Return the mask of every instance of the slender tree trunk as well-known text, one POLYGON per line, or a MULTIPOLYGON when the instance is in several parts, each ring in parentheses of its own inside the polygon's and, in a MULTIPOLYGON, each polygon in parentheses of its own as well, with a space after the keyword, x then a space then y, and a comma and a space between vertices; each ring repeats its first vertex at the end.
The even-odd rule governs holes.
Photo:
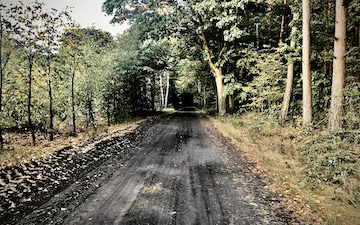
POLYGON ((115 93, 113 101, 113 113, 112 111, 113 117, 113 122, 116 124, 118 121, 116 115, 116 110, 117 106, 116 102, 117 98, 115 97, 117 96, 115 93))
POLYGON ((28 103, 27 107, 28 121, 28 125, 31 132, 32 142, 33 145, 35 145, 36 141, 34 126, 32 122, 31 102, 32 94, 32 77, 33 59, 33 55, 29 55, 29 65, 28 82, 28 103))
POLYGON ((88 107, 89 121, 90 125, 94 128, 95 128, 95 117, 93 107, 93 93, 90 89, 88 97, 88 107))
MULTIPOLYGON (((74 64, 73 73, 71 79, 71 98, 72 114, 72 120, 73 124, 72 122, 73 128, 73 135, 76 136, 76 121, 75 104, 75 95, 74 90, 75 74, 75 63, 74 64)), ((75 61, 75 59, 73 60, 75 61)))
POLYGON ((164 97, 163 88, 162 75, 160 75, 160 86, 161 98, 160 102, 161 106, 160 108, 163 108, 164 106, 164 97))
POLYGON ((197 90, 199 97, 199 106, 201 107, 203 102, 202 99, 202 84, 200 78, 197 83, 197 90))
POLYGON ((329 130, 333 131, 342 127, 342 119, 344 99, 345 78, 346 68, 345 62, 346 44, 346 12, 347 10, 343 0, 336 0, 336 18, 335 29, 334 52, 333 68, 332 83, 331 102, 329 118, 329 130))
POLYGON ((169 89, 170 83, 170 76, 168 73, 167 77, 166 88, 165 103, 165 108, 169 107, 168 106, 169 89))
MULTIPOLYGON (((292 94, 294 75, 294 62, 295 61, 291 60, 288 62, 287 75, 287 79, 285 91, 283 100, 282 107, 279 118, 279 123, 284 123, 287 117, 290 106, 290 103, 292 94)), ((297 26, 293 26, 291 31, 292 39, 291 37, 290 48, 294 50, 295 50, 296 46, 296 41, 295 34, 297 30, 297 26)), ((298 15, 296 12, 294 16, 295 21, 298 17, 298 15)))
POLYGON ((235 105, 235 99, 234 94, 230 94, 232 95, 229 95, 229 113, 232 114, 234 113, 235 105))
POLYGON ((156 82, 155 78, 156 78, 154 73, 153 75, 152 73, 151 82, 151 103, 152 111, 155 112, 155 80, 156 82))
POLYGON ((106 112, 107 116, 107 125, 110 126, 111 125, 110 116, 110 100, 109 95, 106 102, 107 104, 106 112))
MULTIPOLYGON (((285 30, 285 14, 282 15, 281 25, 279 38, 279 42, 280 44, 283 43, 283 37, 285 30)), ((287 2, 287 0, 284 0, 284 4, 288 3, 287 2)))
POLYGON ((204 86, 203 90, 204 88, 203 93, 203 106, 205 110, 207 107, 207 96, 206 87, 204 84, 204 86))
POLYGON ((48 85, 49 103, 49 112, 50 116, 49 121, 50 134, 50 138, 49 136, 50 141, 53 141, 54 137, 54 132, 53 117, 54 119, 53 104, 52 88, 51 79, 51 64, 50 59, 48 59, 49 64, 48 65, 48 85))
POLYGON ((312 122, 312 96, 311 81, 310 58, 310 0, 302 0, 303 16, 303 32, 302 30, 303 35, 302 58, 303 85, 303 125, 310 125, 312 122))
POLYGON ((256 46, 258 50, 260 48, 260 44, 259 29, 259 25, 260 24, 256 23, 256 46))

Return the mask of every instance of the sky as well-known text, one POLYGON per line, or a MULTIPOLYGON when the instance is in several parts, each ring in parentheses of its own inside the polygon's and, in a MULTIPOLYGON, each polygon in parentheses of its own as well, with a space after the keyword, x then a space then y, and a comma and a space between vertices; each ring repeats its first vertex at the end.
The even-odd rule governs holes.
MULTIPOLYGON (((87 27, 94 26, 99 29, 101 29, 110 32, 114 36, 122 33, 130 26, 126 24, 121 25, 117 24, 116 25, 110 24, 111 16, 106 16, 104 12, 103 13, 101 9, 102 5, 105 0, 37 0, 44 3, 46 8, 54 8, 60 10, 65 9, 66 6, 70 6, 73 7, 73 11, 72 15, 73 19, 83 27, 87 27)), ((0 0, 4 4, 8 5, 12 3, 12 4, 16 4, 19 0, 0 0)), ((25 4, 34 1, 28 0, 22 0, 25 4)))

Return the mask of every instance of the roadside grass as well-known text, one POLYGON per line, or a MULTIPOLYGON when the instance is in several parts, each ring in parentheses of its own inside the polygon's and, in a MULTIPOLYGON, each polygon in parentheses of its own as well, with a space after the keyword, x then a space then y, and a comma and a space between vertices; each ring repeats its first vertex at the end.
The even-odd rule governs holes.
POLYGON ((173 107, 169 107, 167 108, 163 108, 162 111, 163 112, 167 114, 170 114, 175 112, 176 111, 173 107))
POLYGON ((86 128, 86 126, 80 124, 77 128, 78 133, 76 137, 65 135, 68 131, 69 127, 61 127, 58 132, 53 141, 49 141, 44 133, 37 133, 37 142, 35 146, 32 146, 31 141, 30 133, 5 133, 4 138, 6 141, 4 149, 0 153, 0 168, 16 165, 22 163, 26 163, 41 158, 45 158, 57 150, 69 146, 79 146, 85 143, 90 139, 100 135, 109 134, 123 130, 127 128, 135 128, 137 124, 146 119, 145 117, 135 117, 118 124, 107 126, 105 121, 98 121, 96 128, 86 128))
POLYGON ((344 135, 331 135, 323 130, 307 130, 286 126, 281 126, 272 120, 261 115, 253 114, 248 114, 224 117, 209 117, 214 126, 226 136, 232 139, 237 146, 245 153, 248 158, 266 171, 285 191, 294 199, 302 199, 306 206, 316 212, 323 219, 318 223, 333 224, 360 224, 360 196, 359 157, 360 149, 359 136, 340 137, 344 135))

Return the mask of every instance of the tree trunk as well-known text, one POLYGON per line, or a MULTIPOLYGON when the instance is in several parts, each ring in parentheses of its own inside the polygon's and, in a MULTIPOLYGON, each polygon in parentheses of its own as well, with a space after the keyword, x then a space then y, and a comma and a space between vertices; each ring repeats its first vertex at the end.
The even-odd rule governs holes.
POLYGON ((259 37, 260 39, 259 34, 259 25, 260 24, 256 23, 256 46, 258 50, 260 47, 260 42, 259 37))
MULTIPOLYGON (((222 68, 220 67, 218 68, 213 61, 211 56, 210 51, 207 40, 203 32, 199 37, 203 42, 203 49, 207 55, 208 63, 213 74, 215 78, 217 90, 217 94, 218 98, 217 105, 218 111, 220 116, 224 116, 226 113, 226 98, 223 96, 224 84, 222 72, 222 68)), ((219 58, 223 52, 221 50, 218 56, 219 58)), ((226 45, 225 44, 223 48, 224 50, 226 45)))
POLYGON ((310 58, 310 0, 302 0, 303 16, 303 30, 302 32, 303 36, 302 59, 303 84, 303 125, 310 125, 312 121, 312 98, 311 81, 310 58))
POLYGON ((203 106, 205 110, 207 107, 207 96, 206 87, 204 84, 203 98, 203 106))
POLYGON ((232 95, 229 95, 229 113, 232 114, 234 113, 235 105, 235 101, 234 94, 230 94, 232 95))
POLYGON ((156 79, 155 74, 152 74, 151 81, 151 103, 152 111, 155 112, 155 83, 156 79))
MULTIPOLYGON (((51 82, 51 74, 50 76, 51 70, 51 66, 50 61, 49 61, 48 70, 48 85, 49 103, 49 112, 50 116, 49 120, 50 136, 50 141, 53 141, 54 137, 54 131, 53 120, 54 116, 53 107, 52 87, 51 82)), ((51 59, 47 59, 49 60, 50 60, 51 59)))
POLYGON ((93 94, 91 90, 89 91, 88 100, 88 111, 89 119, 89 123, 95 130, 95 117, 93 107, 93 94))
MULTIPOLYGON (((294 61, 290 60, 288 63, 287 74, 287 80, 286 85, 282 107, 279 118, 279 121, 281 124, 284 123, 287 117, 290 106, 290 104, 292 93, 293 86, 294 72, 294 61)), ((296 39, 294 36, 297 30, 297 26, 293 26, 291 31, 292 39, 291 37, 290 48, 295 51, 296 45, 296 39)), ((294 19, 298 19, 298 15, 296 12, 294 15, 294 19)))
POLYGON ((35 133, 34 127, 32 122, 31 113, 31 106, 32 88, 32 77, 33 59, 33 55, 29 55, 29 61, 28 86, 28 103, 27 107, 28 113, 27 111, 28 117, 28 126, 31 132, 32 142, 32 143, 34 146, 36 142, 35 133))
POLYGON ((110 112, 110 98, 108 95, 107 102, 107 108, 106 112, 107 116, 107 125, 110 126, 111 125, 110 112))
POLYGON ((213 72, 215 72, 215 79, 217 88, 218 104, 219 115, 222 116, 224 116, 226 113, 226 99, 223 95, 224 87, 224 83, 222 73, 221 67, 220 69, 217 69, 213 72))
MULTIPOLYGON (((73 73, 71 79, 71 98, 72 114, 72 119, 73 131, 73 135, 76 136, 76 121, 75 104, 75 100, 74 85, 75 79, 74 81, 75 77, 75 66, 74 64, 73 73)), ((75 62, 75 59, 74 60, 75 62)))
POLYGON ((168 73, 167 77, 166 88, 165 103, 165 108, 169 107, 168 106, 169 89, 170 83, 170 76, 168 73))
POLYGON ((162 109, 164 106, 164 97, 163 88, 162 75, 160 75, 160 91, 161 95, 160 104, 161 105, 160 108, 162 109))
POLYGON ((112 113, 113 117, 113 123, 117 124, 116 123, 118 122, 116 114, 117 104, 116 105, 117 101, 117 97, 115 96, 117 96, 115 92, 114 96, 112 104, 113 104, 113 109, 112 113))
MULTIPOLYGON (((280 44, 283 43, 283 37, 285 30, 285 14, 282 15, 281 25, 279 38, 279 42, 280 44)), ((288 3, 287 2, 287 0, 284 0, 284 4, 288 3)))
POLYGON ((344 4, 344 0, 336 0, 336 18, 335 29, 334 52, 333 68, 332 83, 331 102, 329 118, 329 130, 333 131, 342 127, 342 120, 344 97, 345 79, 346 67, 345 63, 346 45, 346 12, 347 10, 344 4))

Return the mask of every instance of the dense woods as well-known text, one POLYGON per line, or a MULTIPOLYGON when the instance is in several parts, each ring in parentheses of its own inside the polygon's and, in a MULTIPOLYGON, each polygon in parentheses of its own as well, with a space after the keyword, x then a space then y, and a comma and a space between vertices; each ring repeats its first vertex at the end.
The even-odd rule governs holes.
POLYGON ((194 104, 208 113, 226 116, 256 113, 285 127, 293 127, 301 131, 304 136, 326 131, 326 139, 314 142, 312 148, 304 150, 304 172, 312 183, 327 183, 339 185, 351 194, 350 204, 360 206, 360 187, 358 183, 360 131, 360 2, 339 0, 270 0, 232 0, 222 1, 212 0, 158 1, 106 0, 103 5, 104 13, 113 16, 112 23, 130 22, 133 26, 123 34, 113 38, 108 32, 91 27, 83 28, 71 19, 71 9, 61 11, 45 9, 43 4, 36 2, 28 5, 20 3, 12 7, 0 5, 0 150, 9 152, 7 134, 27 134, 33 145, 37 144, 37 136, 53 140, 61 136, 75 136, 81 131, 123 122, 127 119, 141 115, 149 115, 168 107, 180 108, 189 102, 189 96, 193 97, 194 104), (355 179, 351 187, 345 185, 347 179, 355 179))

